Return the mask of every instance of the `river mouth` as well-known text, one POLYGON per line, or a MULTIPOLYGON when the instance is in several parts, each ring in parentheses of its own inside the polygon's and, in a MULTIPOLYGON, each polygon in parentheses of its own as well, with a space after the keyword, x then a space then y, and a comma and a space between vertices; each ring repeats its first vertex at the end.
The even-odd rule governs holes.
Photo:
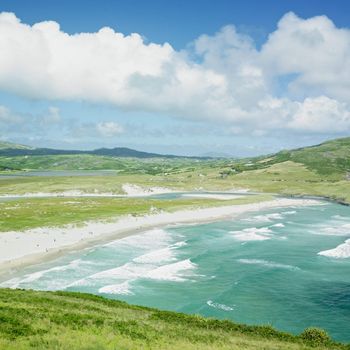
POLYGON ((270 324, 278 329, 298 333, 308 326, 324 327, 336 340, 349 341, 348 325, 350 321, 350 258, 322 256, 320 252, 336 248, 350 237, 350 208, 331 203, 315 206, 271 209, 242 215, 235 219, 206 224, 182 225, 151 230, 66 255, 54 261, 24 269, 19 275, 2 283, 1 287, 78 291, 98 294, 110 298, 125 300, 130 303, 189 313, 194 313, 252 324, 270 324))

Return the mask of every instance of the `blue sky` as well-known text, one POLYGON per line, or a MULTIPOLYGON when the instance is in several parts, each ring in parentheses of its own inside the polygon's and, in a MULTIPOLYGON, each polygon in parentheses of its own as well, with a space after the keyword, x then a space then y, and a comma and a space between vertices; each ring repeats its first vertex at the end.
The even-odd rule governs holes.
POLYGON ((170 1, 40 1, 3 0, 0 4, 0 12, 12 12, 21 22, 7 16, 0 17, 0 48, 7 56, 0 65, 0 138, 33 145, 66 148, 86 148, 125 146, 162 153, 193 154, 221 153, 240 156, 268 153, 281 149, 316 143, 335 137, 348 136, 350 129, 348 82, 350 78, 350 60, 331 57, 346 57, 350 49, 349 18, 350 5, 348 1, 223 1, 178 0, 170 1), (34 31, 35 23, 55 20, 61 27, 45 25, 34 31), (96 34, 103 27, 113 28, 114 35, 107 31, 96 34), (91 40, 75 34, 91 32, 91 40), (123 33, 121 40, 115 39, 114 33, 123 33), (139 33, 139 38, 131 37, 130 33, 139 33))

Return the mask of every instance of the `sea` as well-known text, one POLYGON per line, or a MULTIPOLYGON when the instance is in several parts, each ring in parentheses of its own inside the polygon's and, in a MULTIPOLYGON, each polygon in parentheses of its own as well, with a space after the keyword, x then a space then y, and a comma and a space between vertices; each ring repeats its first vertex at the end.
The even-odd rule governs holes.
POLYGON ((24 269, 21 273, 2 283, 1 287, 87 292, 135 304, 229 320, 241 323, 271 325, 277 329, 297 334, 311 326, 323 328, 336 340, 350 342, 350 255, 344 254, 344 242, 350 238, 350 207, 327 202, 305 207, 291 207, 248 213, 235 218, 205 224, 175 225, 150 230, 68 254, 55 260, 24 269), (321 253, 332 249, 332 254, 321 253))

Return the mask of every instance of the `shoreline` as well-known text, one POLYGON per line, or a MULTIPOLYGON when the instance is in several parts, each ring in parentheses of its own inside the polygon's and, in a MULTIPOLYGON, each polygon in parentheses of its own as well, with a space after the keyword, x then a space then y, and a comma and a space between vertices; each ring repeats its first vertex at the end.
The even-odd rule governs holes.
POLYGON ((0 233, 0 282, 17 273, 23 268, 49 261, 72 252, 115 240, 147 230, 181 224, 199 224, 234 218, 246 213, 276 208, 318 205, 320 201, 309 199, 285 198, 277 198, 272 200, 248 204, 234 205, 166 212, 135 217, 129 215, 117 218, 115 221, 107 222, 98 221, 88 222, 81 226, 73 225, 67 225, 63 227, 45 227, 27 230, 22 232, 14 231, 0 233))

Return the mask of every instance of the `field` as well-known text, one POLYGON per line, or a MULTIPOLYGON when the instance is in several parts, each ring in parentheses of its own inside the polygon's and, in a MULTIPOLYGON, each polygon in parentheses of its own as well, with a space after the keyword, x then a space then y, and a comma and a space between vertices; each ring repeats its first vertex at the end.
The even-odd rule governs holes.
POLYGON ((187 197, 175 199, 129 198, 41 198, 23 199, 6 202, 0 202, 0 232, 22 230, 46 226, 44 227, 60 226, 68 224, 78 224, 88 220, 106 220, 129 214, 134 216, 148 214, 163 211, 172 212, 177 210, 209 207, 226 205, 245 204, 272 199, 271 195, 255 195, 231 200, 198 199, 187 197))
POLYGON ((40 192, 58 193, 71 190, 76 190, 87 193, 122 193, 122 185, 126 183, 136 184, 144 187, 161 186, 180 191, 193 190, 207 190, 222 191, 234 188, 247 188, 254 191, 292 195, 311 195, 322 196, 345 202, 350 203, 350 138, 346 138, 327 142, 318 146, 289 151, 283 151, 274 155, 239 160, 225 159, 197 159, 177 158, 173 159, 159 158, 146 159, 124 158, 90 155, 73 155, 0 157, 0 168, 5 169, 2 174, 14 174, 19 171, 35 170, 56 171, 76 170, 81 176, 39 176, 7 178, 0 178, 0 195, 9 194, 11 195, 40 192), (94 176, 84 176, 84 171, 91 170, 97 171, 106 169, 115 170, 109 176, 102 174, 94 176))

